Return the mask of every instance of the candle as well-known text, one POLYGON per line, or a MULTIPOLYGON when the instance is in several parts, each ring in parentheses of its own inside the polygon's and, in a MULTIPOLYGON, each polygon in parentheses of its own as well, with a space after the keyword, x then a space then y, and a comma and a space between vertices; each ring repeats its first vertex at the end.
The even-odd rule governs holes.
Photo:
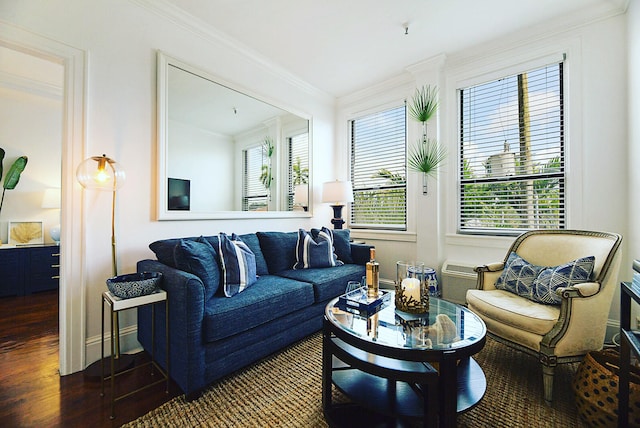
POLYGON ((403 293, 406 297, 409 301, 411 298, 418 303, 421 302, 420 293, 420 280, 416 278, 406 278, 401 281, 401 286, 403 290, 403 293))

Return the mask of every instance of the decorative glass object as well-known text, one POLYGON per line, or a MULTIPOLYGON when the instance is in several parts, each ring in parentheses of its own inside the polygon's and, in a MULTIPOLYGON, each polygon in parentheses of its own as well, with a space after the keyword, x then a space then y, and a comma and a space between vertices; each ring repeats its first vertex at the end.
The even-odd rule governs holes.
POLYGON ((427 284, 428 288, 429 296, 434 297, 441 297, 441 291, 438 282, 437 275, 435 269, 429 267, 425 267, 425 280, 427 284))
POLYGON ((398 261, 396 265, 397 271, 395 286, 395 305, 397 310, 410 313, 426 313, 429 309, 429 298, 428 285, 426 280, 424 263, 398 261))

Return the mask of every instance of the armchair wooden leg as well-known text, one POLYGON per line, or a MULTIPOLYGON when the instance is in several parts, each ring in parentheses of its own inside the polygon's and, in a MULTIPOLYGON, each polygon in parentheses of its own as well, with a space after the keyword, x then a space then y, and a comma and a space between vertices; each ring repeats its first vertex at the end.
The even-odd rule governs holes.
POLYGON ((544 399, 547 404, 551 405, 552 401, 553 389, 553 385, 555 366, 549 366, 544 364, 542 365, 543 373, 543 381, 544 399))

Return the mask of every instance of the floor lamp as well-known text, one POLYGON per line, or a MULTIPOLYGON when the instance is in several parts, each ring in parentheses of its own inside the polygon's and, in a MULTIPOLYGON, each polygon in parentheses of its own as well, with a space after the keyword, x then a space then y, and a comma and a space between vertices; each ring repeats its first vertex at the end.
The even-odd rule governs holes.
MULTIPOLYGON (((118 275, 115 224, 116 197, 117 190, 123 186, 125 181, 126 175, 117 162, 103 154, 102 156, 93 156, 83 161, 78 167, 76 171, 76 177, 78 181, 85 189, 92 190, 98 190, 112 192, 111 222, 112 272, 113 276, 118 275)), ((114 348, 115 346, 114 358, 118 361, 115 371, 119 372, 129 367, 133 364, 133 358, 121 358, 119 342, 119 316, 117 313, 112 327, 116 333, 114 348)), ((84 374, 90 377, 96 377, 92 374, 99 370, 98 379, 102 374, 102 370, 94 363, 92 368, 87 367, 84 374)), ((101 363, 100 360, 95 363, 101 363)))

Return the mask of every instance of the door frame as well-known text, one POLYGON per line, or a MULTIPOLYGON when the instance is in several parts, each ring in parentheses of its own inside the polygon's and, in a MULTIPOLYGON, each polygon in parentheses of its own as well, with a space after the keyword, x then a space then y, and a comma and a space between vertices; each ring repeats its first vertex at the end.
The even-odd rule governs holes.
POLYGON ((87 55, 84 51, 36 34, 4 22, 0 22, 0 45, 15 50, 63 65, 64 69, 62 121, 61 211, 60 268, 59 297, 59 371, 62 376, 84 370, 86 357, 86 314, 85 271, 85 222, 82 206, 82 189, 75 179, 75 166, 81 163, 86 149, 85 125, 86 63, 87 55))

